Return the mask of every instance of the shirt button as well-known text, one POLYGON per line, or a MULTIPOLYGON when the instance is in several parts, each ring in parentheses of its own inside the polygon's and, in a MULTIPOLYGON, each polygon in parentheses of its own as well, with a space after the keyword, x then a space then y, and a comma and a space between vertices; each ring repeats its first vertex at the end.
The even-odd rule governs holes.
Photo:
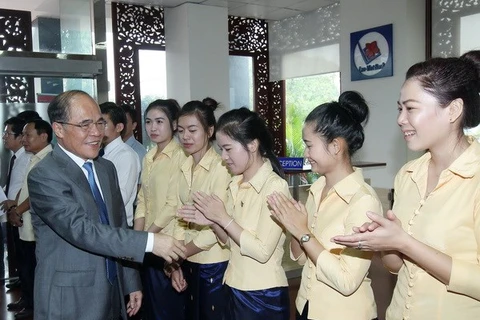
POLYGON ((410 309, 411 305, 407 303, 405 307, 407 308, 405 309, 410 309))
POLYGON ((414 215, 416 216, 416 215, 420 214, 420 211, 418 209, 414 211, 414 215))
POLYGON ((414 285, 414 283, 413 282, 409 282, 408 285, 409 287, 413 287, 414 285))
POLYGON ((311 279, 311 276, 309 275, 306 277, 309 279, 311 279))
POLYGON ((311 284, 308 284, 307 287, 308 288, 310 289, 311 288, 311 284))
POLYGON ((423 198, 420 202, 420 206, 421 204, 423 206, 425 202, 425 201, 423 198))
POLYGON ((312 216, 316 218, 318 215, 317 213, 316 213, 312 216))
POLYGON ((314 229, 315 228, 315 224, 313 223, 312 222, 311 228, 314 229))
POLYGON ((413 235, 413 232, 410 230, 409 229, 407 233, 410 235, 413 235))
POLYGON ((404 316, 403 319, 405 320, 409 320, 410 319, 409 316, 404 316))
POLYGON ((408 295, 410 298, 413 294, 411 290, 408 290, 408 295))
POLYGON ((410 279, 414 279, 415 275, 416 274, 410 273, 409 277, 410 275, 410 279))
POLYGON ((408 223, 410 226, 414 224, 414 222, 412 218, 411 221, 410 219, 408 223))

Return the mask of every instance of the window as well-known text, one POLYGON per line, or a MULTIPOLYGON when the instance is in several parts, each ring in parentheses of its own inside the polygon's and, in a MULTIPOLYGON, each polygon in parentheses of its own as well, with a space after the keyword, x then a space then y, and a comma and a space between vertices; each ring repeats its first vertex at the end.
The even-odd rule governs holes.
POLYGON ((254 86, 253 57, 249 56, 230 55, 229 67, 230 91, 230 108, 233 109, 242 107, 246 107, 254 111, 254 86))
MULTIPOLYGON (((304 144, 302 138, 302 129, 305 118, 315 107, 323 103, 337 100, 340 93, 340 72, 334 72, 325 74, 289 79, 285 81, 286 113, 286 119, 285 123, 286 133, 286 157, 303 157, 304 151, 304 144)), ((308 174, 306 178, 307 182, 311 183, 315 179, 313 174, 308 174)))
MULTIPOLYGON (((138 49, 139 69, 141 104, 141 114, 143 119, 145 110, 151 102, 157 99, 166 99, 167 92, 166 71, 166 56, 165 51, 159 50, 152 50, 138 49)), ((149 149, 152 147, 144 126, 142 122, 143 138, 143 144, 149 149)))

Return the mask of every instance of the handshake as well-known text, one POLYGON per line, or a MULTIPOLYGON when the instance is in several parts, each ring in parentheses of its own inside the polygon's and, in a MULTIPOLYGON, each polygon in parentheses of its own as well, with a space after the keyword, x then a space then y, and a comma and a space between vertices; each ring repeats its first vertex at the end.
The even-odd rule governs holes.
POLYGON ((164 259, 169 263, 183 259, 186 259, 186 250, 185 246, 180 243, 181 242, 168 235, 160 233, 154 233, 154 244, 152 253, 164 259))

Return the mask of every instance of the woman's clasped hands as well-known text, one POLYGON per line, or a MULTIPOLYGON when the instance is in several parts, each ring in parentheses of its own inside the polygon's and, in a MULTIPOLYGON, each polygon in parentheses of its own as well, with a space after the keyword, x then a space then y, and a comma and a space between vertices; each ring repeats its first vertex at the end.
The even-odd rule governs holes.
POLYGON ((271 215, 291 233, 297 239, 303 235, 309 233, 307 219, 307 211, 305 207, 301 202, 297 202, 296 200, 287 198, 283 193, 274 192, 266 198, 270 208, 271 215))
POLYGON ((201 225, 212 225, 216 223, 221 225, 222 220, 229 220, 230 218, 227 213, 223 201, 219 197, 214 194, 210 195, 200 191, 198 191, 192 194, 193 205, 183 205, 177 212, 178 216, 185 221, 201 225))
POLYGON ((349 235, 342 235, 334 236, 331 241, 348 247, 366 251, 388 251, 393 250, 400 251, 406 242, 406 237, 409 237, 407 233, 403 230, 401 222, 391 210, 388 210, 385 217, 373 212, 367 212, 366 216, 372 221, 366 222, 361 226, 353 228, 353 234, 349 235))

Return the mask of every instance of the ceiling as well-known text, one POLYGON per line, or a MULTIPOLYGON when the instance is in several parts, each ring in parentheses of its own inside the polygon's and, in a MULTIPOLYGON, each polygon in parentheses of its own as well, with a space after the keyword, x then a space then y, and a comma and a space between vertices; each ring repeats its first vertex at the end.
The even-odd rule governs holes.
POLYGON ((176 7, 186 3, 195 3, 203 5, 213 6, 228 7, 228 14, 231 15, 245 17, 251 17, 269 20, 279 20, 297 15, 303 12, 308 12, 319 8, 340 1, 338 0, 233 0, 191 0, 187 1, 183 0, 120 0, 120 2, 168 7, 176 7))
MULTIPOLYGON (((257 18, 269 20, 280 20, 289 17, 295 16, 303 12, 308 12, 341 0, 187 0, 117 0, 120 2, 167 7, 171 8, 179 6, 185 3, 196 3, 202 5, 228 7, 228 14, 236 16, 257 18)), ((8 0, 0 0, 0 8, 18 10, 24 10, 32 12, 32 16, 41 15, 54 16, 59 14, 59 7, 60 3, 75 3, 75 1, 84 2, 91 0, 22 0, 18 1, 8 0)), ((101 1, 112 2, 112 0, 93 0, 94 2, 101 1)))

